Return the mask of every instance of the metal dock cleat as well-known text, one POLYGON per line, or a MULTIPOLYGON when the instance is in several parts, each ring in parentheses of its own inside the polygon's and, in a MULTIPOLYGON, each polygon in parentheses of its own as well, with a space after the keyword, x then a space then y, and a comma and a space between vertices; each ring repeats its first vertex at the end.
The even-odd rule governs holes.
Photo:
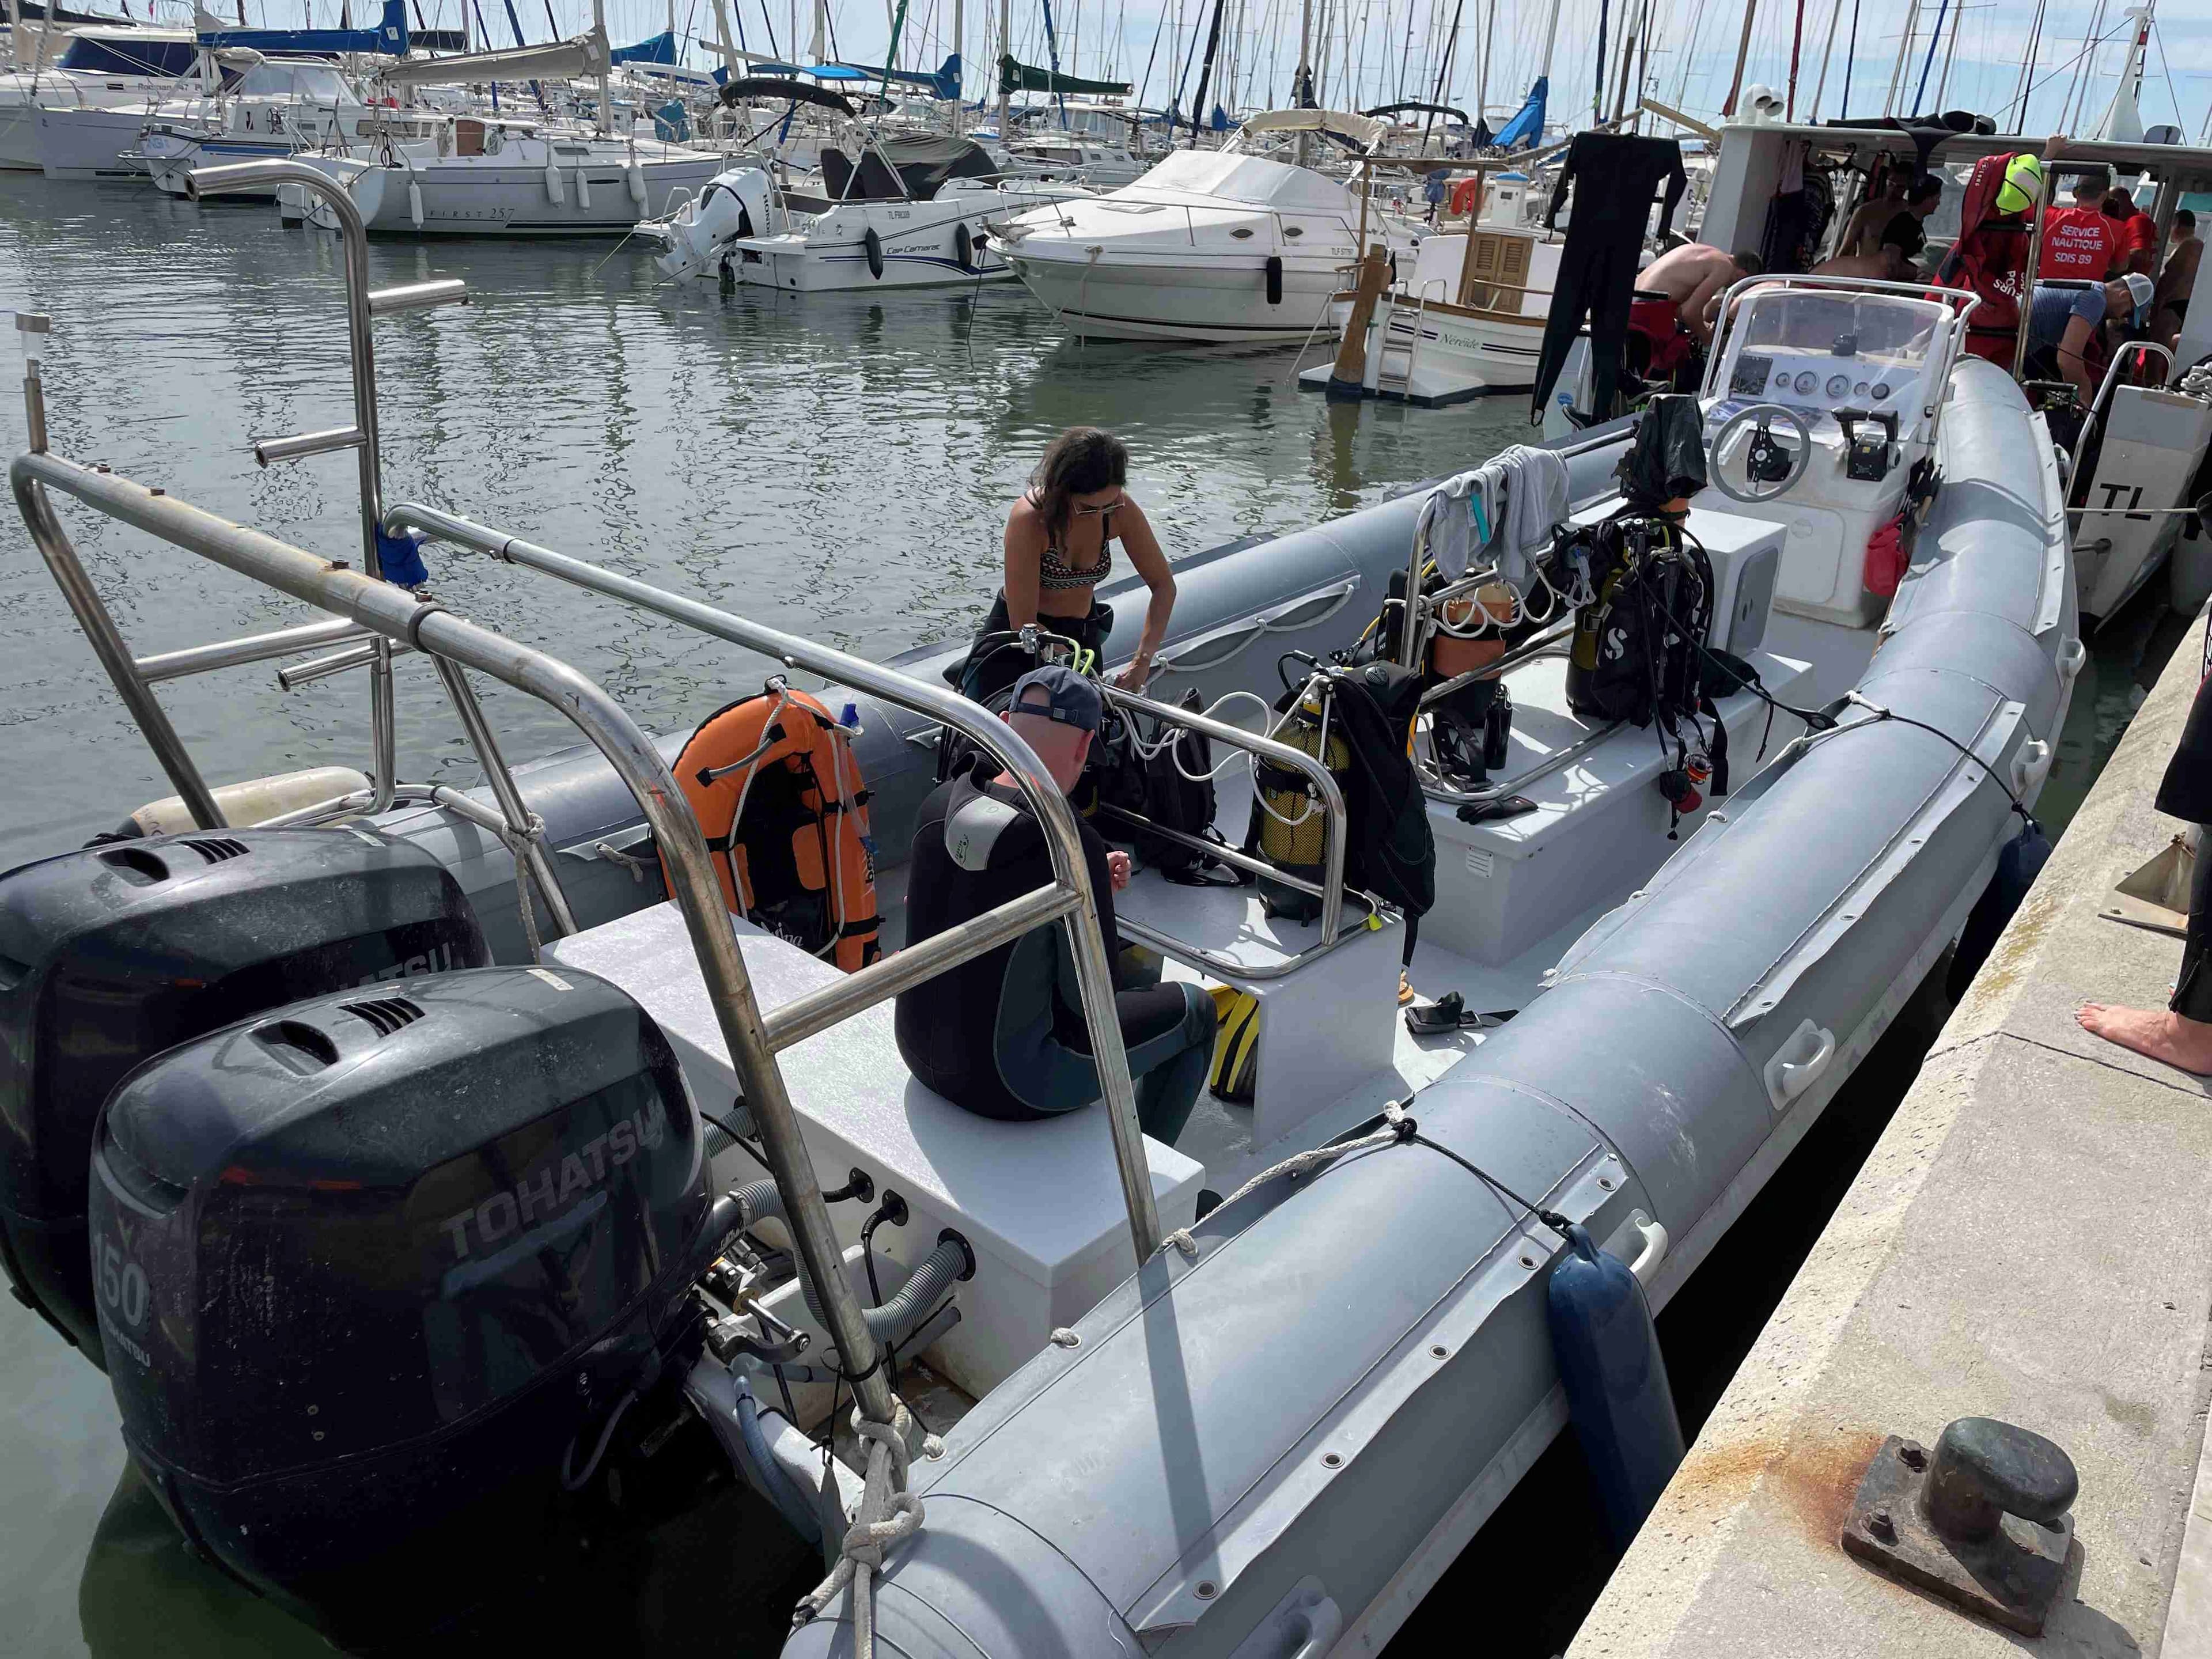
POLYGON ((1917 1442, 1892 1435, 1867 1466, 1839 1540, 1844 1551, 1880 1571, 1930 1593, 1966 1612, 2030 1637, 2040 1635, 2059 1593, 2074 1529, 2069 1508, 2078 1492, 2078 1477, 2069 1456, 2051 1441, 2015 1425, 1985 1418, 1960 1418, 1946 1425, 1932 1454, 1917 1442))

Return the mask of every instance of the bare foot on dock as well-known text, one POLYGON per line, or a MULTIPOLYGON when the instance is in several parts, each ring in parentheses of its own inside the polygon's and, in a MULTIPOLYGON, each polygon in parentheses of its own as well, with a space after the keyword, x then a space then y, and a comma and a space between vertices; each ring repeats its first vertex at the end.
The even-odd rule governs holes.
POLYGON ((2166 1010, 2145 1010, 2091 1003, 2077 1011, 2077 1020, 2088 1032, 2196 1075, 2212 1074, 2212 1024, 2191 1020, 2166 1010))

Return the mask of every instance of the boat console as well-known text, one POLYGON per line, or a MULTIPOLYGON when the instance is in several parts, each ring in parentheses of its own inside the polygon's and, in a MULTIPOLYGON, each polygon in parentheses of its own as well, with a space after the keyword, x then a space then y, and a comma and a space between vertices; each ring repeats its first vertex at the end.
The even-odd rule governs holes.
POLYGON ((1731 292, 1725 333, 1710 363, 1705 389, 1712 483, 1698 504, 1781 525, 1788 538, 1775 599, 1780 611, 1856 629, 1878 620, 1902 570, 1916 489, 1925 494, 1950 371, 1964 341, 1964 316, 1972 296, 1914 285, 1792 276, 1740 283, 1731 292), (1869 550, 1894 525, 1897 554, 1869 550))

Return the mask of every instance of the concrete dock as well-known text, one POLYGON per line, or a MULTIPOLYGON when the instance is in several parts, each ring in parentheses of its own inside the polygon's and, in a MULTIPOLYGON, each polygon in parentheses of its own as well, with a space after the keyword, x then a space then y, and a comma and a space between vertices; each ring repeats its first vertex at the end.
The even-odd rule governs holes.
POLYGON ((2090 1037, 2073 1018, 2086 1000, 2163 1006, 2178 969, 2180 940, 2103 917, 2112 884, 2166 848, 2181 826, 2151 806, 2199 680, 2203 622, 2183 641, 1986 965, 1929 1053, 1920 1075, 1570 1649, 1568 1659, 1720 1659, 1726 1656, 1972 1656, 2011 1652, 2212 1659, 2212 1468, 2203 1462, 2212 1354, 2212 1108, 2205 1082, 2090 1037), (1893 1433, 1932 1446, 1949 1420, 1990 1417, 2042 1433, 2068 1452, 2080 1475, 2074 1545, 2048 1628, 2034 1639, 1983 1622, 1846 1556, 1838 1541, 1869 1460, 1893 1433))

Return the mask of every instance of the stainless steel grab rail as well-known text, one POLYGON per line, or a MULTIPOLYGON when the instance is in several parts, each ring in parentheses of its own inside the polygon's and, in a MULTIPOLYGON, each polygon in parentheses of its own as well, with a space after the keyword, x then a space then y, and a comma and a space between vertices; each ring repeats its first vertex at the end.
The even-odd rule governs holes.
MULTIPOLYGON (((823 1303, 860 1409, 874 1421, 891 1422, 895 1403, 879 1353, 842 1267, 842 1254, 757 1004, 701 830, 653 743, 600 686, 549 655, 456 617, 434 602, 214 515, 114 474, 97 472, 50 454, 24 453, 9 467, 12 492, 30 535, 52 565, 78 567, 75 551, 45 492, 57 489, 106 514, 256 580, 456 665, 486 673, 561 710, 603 754, 639 800, 668 867, 671 891, 684 916, 767 1163, 784 1200, 794 1245, 823 1303)), ((1125 1092, 1129 1086, 1109 994, 1105 1006, 1125 1092)), ((1023 746, 1028 772, 1042 770, 1023 746)), ((1089 937, 1103 956, 1094 921, 1089 937)))
MULTIPOLYGON (((1009 726, 974 702, 890 668, 776 629, 439 509, 403 501, 387 511, 387 531, 410 530, 531 569, 623 602, 951 726, 975 743, 1013 776, 1042 828, 1057 885, 1080 896, 1064 915, 1104 1099, 1130 1228, 1139 1264, 1157 1252, 1162 1238, 1125 1050, 1114 1010, 1114 982, 1073 807, 1009 726)), ((910 946, 805 1000, 804 1016, 786 1016, 796 1035, 769 1046, 778 1048, 891 995, 910 981, 898 960, 916 947, 910 946)), ((1343 823, 1341 798, 1324 773, 1325 799, 1334 798, 1339 830, 1343 823)), ((1335 836, 1334 886, 1341 898, 1341 833, 1335 836)), ((945 958, 943 966, 981 953, 1005 939, 945 958)), ((981 933, 988 916, 967 925, 981 933)), ((1177 709, 1168 713, 1186 722, 1193 717, 1177 709)))

